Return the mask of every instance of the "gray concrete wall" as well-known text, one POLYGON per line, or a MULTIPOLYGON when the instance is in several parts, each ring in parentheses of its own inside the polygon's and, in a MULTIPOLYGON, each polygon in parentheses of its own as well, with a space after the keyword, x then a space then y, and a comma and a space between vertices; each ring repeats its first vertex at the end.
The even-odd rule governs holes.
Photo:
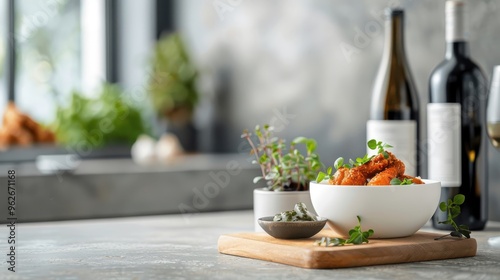
MULTIPOLYGON (((383 20, 380 16, 386 6, 399 5, 405 9, 405 39, 407 55, 421 103, 421 129, 422 141, 426 138, 425 109, 428 99, 428 79, 432 70, 444 57, 445 40, 444 1, 426 0, 333 0, 279 0, 273 1, 259 0, 247 1, 177 0, 179 8, 177 19, 204 74, 202 105, 199 110, 200 128, 208 124, 207 120, 210 116, 224 124, 224 133, 219 133, 220 141, 228 151, 241 151, 244 147, 235 136, 244 128, 250 128, 259 123, 272 123, 278 128, 280 135, 290 140, 299 135, 317 138, 320 153, 326 165, 332 165, 336 157, 355 158, 365 152, 366 124, 369 114, 371 91, 381 58, 384 40, 383 20), (219 70, 224 69, 226 78, 221 81, 229 84, 229 89, 221 85, 219 70), (213 3, 230 2, 231 6, 217 8, 213 3)), ((494 65, 500 64, 500 35, 500 2, 487 0, 467 0, 466 23, 472 56, 490 79, 494 65)), ((500 220, 500 153, 489 144, 489 211, 491 219, 500 220)), ((424 167, 423 178, 427 175, 424 167)))

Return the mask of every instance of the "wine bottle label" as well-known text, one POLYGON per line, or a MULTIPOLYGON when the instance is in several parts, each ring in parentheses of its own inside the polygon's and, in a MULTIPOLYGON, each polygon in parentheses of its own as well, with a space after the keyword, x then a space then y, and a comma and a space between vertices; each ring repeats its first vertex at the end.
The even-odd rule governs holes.
MULTIPOLYGON (((389 144, 394 147, 387 149, 404 162, 406 171, 405 174, 413 176, 419 176, 416 174, 417 166, 416 160, 417 156, 416 146, 417 136, 417 123, 413 120, 369 120, 367 123, 367 140, 374 139, 389 144)), ((374 155, 377 151, 368 149, 368 155, 374 155)))
POLYGON ((427 105, 428 149, 428 175, 429 179, 441 181, 442 187, 459 187, 461 184, 461 105, 458 103, 430 103, 427 105))

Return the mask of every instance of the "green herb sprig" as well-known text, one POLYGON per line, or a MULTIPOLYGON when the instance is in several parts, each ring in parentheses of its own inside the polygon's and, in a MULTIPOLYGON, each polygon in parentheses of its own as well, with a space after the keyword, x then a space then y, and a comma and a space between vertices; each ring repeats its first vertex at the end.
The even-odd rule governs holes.
POLYGON ((326 179, 330 180, 331 179, 333 175, 332 174, 332 167, 329 167, 326 173, 320 171, 317 176, 316 178, 316 182, 319 183, 326 179))
MULTIPOLYGON (((362 157, 358 157, 355 161, 351 159, 349 159, 349 163, 344 163, 344 158, 340 157, 335 161, 334 166, 337 170, 342 167, 349 168, 360 166, 370 161, 374 156, 368 156, 368 154, 366 154, 362 157)), ((385 149, 394 147, 390 145, 374 139, 370 139, 367 143, 368 148, 372 150, 377 150, 378 155, 379 154, 383 154, 384 158, 388 158, 390 156, 389 155, 385 149)))
POLYGON ((439 206, 440 210, 447 213, 447 220, 437 222, 440 224, 448 224, 452 226, 455 230, 447 234, 437 238, 434 240, 438 240, 448 236, 456 237, 460 238, 464 237, 469 239, 471 231, 470 231, 467 225, 457 225, 454 219, 460 215, 461 211, 460 206, 465 202, 465 196, 461 194, 456 194, 453 199, 448 199, 447 202, 441 202, 439 206))
POLYGON ((406 178, 405 178, 402 180, 396 177, 397 178, 393 178, 390 182, 391 185, 410 185, 414 184, 412 179, 406 178))
MULTIPOLYGON (((369 156, 366 153, 363 157, 359 157, 355 160, 349 159, 349 163, 345 163, 343 157, 337 158, 334 163, 334 168, 337 170, 341 168, 346 168, 350 169, 354 167, 360 166, 369 162, 374 156, 369 156)), ((385 149, 394 147, 390 145, 374 139, 372 139, 367 142, 367 146, 372 150, 377 150, 378 154, 382 153, 385 159, 389 157, 389 155, 385 149)), ((320 182, 326 179, 331 179, 333 175, 332 172, 332 167, 329 167, 326 173, 321 171, 318 174, 316 178, 316 182, 320 182)))
POLYGON ((359 245, 365 243, 369 243, 368 238, 373 235, 374 232, 371 228, 367 231, 362 231, 361 226, 361 217, 357 216, 358 221, 358 225, 349 231, 349 239, 336 238, 324 237, 320 240, 315 241, 315 244, 319 246, 326 246, 324 247, 333 246, 342 246, 350 244, 355 245, 359 245))
POLYGON ((382 153, 385 159, 386 157, 386 160, 389 156, 389 155, 385 149, 394 147, 389 144, 381 142, 383 141, 378 141, 374 139, 370 139, 367 144, 370 149, 373 150, 377 149, 379 154, 382 153))

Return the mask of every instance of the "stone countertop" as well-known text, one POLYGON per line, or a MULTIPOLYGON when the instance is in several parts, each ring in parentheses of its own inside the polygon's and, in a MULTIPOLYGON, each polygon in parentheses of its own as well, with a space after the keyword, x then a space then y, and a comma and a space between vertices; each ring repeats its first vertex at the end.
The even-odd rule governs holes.
MULTIPOLYGON (((500 246, 491 246, 487 239, 494 236, 500 236, 500 222, 489 222, 486 230, 471 233, 478 242, 477 257, 401 264, 327 270, 304 269, 280 264, 219 254, 217 250, 217 239, 222 234, 253 230, 253 215, 251 211, 233 211, 195 214, 151 216, 124 218, 16 224, 16 273, 8 271, 9 264, 2 260, 0 267, 0 279, 255 279, 414 279, 425 278, 448 279, 500 279, 500 246)), ((3 239, 0 243, 0 253, 5 256, 8 252, 7 238, 9 234, 8 228, 4 224, 0 229, 0 235, 3 239)), ((433 231, 430 227, 424 230, 433 231)))

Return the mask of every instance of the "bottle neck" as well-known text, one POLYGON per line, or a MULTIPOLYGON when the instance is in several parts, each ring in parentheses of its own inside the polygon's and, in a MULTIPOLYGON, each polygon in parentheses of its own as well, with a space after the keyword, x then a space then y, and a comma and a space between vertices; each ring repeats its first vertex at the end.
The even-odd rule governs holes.
POLYGON ((468 57, 469 55, 469 51, 468 42, 464 40, 465 41, 459 41, 447 42, 446 49, 446 53, 445 58, 450 59, 454 57, 468 57))
POLYGON ((459 57, 468 57, 468 45, 465 34, 464 14, 464 6, 463 2, 459 1, 448 1, 445 8, 446 38, 447 45, 446 50, 446 58, 459 57))
POLYGON ((388 51, 390 56, 394 58, 395 57, 404 56, 404 44, 403 21, 403 14, 393 15, 386 21, 386 51, 388 51))

